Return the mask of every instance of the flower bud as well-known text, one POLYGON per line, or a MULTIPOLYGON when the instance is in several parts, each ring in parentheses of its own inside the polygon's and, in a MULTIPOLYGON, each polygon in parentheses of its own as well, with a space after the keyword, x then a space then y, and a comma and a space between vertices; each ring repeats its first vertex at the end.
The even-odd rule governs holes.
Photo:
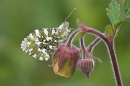
POLYGON ((69 46, 71 47, 66 46, 66 44, 60 44, 58 48, 56 49, 58 50, 55 50, 52 60, 53 60, 53 69, 55 73, 61 76, 67 77, 71 77, 73 74, 75 70, 77 61, 79 60, 79 49, 77 48, 73 45, 69 46))
POLYGON ((82 59, 78 61, 76 66, 79 71, 83 72, 86 76, 87 77, 89 78, 90 77, 90 73, 94 68, 94 60, 92 59, 82 59))

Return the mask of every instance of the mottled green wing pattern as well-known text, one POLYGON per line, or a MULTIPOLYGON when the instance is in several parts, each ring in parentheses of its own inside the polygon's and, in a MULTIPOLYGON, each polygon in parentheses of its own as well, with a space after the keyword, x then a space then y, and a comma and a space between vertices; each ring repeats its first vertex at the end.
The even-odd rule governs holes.
POLYGON ((68 29, 69 23, 67 22, 62 23, 59 27, 55 28, 49 28, 37 29, 32 33, 28 34, 30 35, 28 36, 22 41, 21 48, 24 51, 28 54, 35 58, 40 59, 38 60, 43 60, 43 59, 47 60, 51 57, 52 57, 54 50, 58 47, 59 43, 61 43, 65 40, 67 36, 69 31, 68 29))

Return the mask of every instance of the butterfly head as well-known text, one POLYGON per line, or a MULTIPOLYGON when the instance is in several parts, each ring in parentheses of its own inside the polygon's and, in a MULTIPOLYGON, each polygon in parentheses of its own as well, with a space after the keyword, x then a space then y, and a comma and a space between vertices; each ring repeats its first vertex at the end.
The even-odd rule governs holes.
POLYGON ((77 9, 75 8, 74 8, 71 13, 70 13, 62 24, 58 27, 58 31, 60 32, 61 37, 66 38, 68 34, 70 31, 69 26, 69 22, 66 21, 71 14, 77 9))
POLYGON ((69 22, 66 22, 66 21, 62 23, 63 27, 65 28, 69 28, 69 22))
POLYGON ((69 27, 69 22, 65 22, 67 21, 64 22, 60 25, 58 29, 63 30, 70 28, 69 27))

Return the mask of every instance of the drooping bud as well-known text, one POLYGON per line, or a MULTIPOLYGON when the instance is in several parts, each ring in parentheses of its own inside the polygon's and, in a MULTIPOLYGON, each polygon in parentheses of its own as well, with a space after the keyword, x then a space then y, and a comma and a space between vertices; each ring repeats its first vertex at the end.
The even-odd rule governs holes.
POLYGON ((79 59, 79 49, 77 48, 73 45, 69 46, 71 47, 66 46, 66 44, 60 44, 56 51, 55 51, 52 60, 53 58, 53 69, 55 73, 61 76, 67 77, 71 77, 73 74, 76 68, 76 64, 79 59))
POLYGON ((89 78, 90 77, 90 73, 94 68, 94 60, 92 59, 82 59, 78 61, 76 66, 79 71, 83 72, 86 76, 87 77, 89 78))

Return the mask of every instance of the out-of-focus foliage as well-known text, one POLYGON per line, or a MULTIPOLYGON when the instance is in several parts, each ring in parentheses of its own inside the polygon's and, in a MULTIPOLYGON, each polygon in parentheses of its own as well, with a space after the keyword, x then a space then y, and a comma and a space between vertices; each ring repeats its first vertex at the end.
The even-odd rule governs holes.
MULTIPOLYGON (((20 48, 21 41, 30 33, 34 31, 34 30, 38 28, 49 27, 47 28, 54 27, 58 27, 65 19, 71 11, 73 8, 77 8, 75 12, 69 17, 67 21, 70 23, 70 27, 77 28, 77 26, 76 22, 77 18, 86 25, 95 28, 100 31, 103 32, 105 31, 105 26, 110 23, 106 13, 106 7, 107 9, 111 0, 105 0, 107 1, 99 0, 0 0, 0 86, 115 86, 115 84, 111 68, 109 57, 104 43, 100 42, 95 48, 93 52, 93 54, 101 59, 103 63, 96 62, 95 68, 94 71, 92 71, 90 79, 86 79, 85 75, 77 71, 75 73, 73 77, 71 78, 66 78, 59 76, 55 74, 54 73, 51 67, 48 67, 49 64, 51 64, 51 58, 49 62, 44 61, 40 61, 35 59, 23 52, 20 48)), ((118 35, 116 38, 115 45, 121 73, 124 84, 124 86, 129 86, 130 82, 129 83, 130 77, 130 71, 129 67, 130 61, 130 23, 130 19, 129 17, 122 25, 119 30, 118 35)), ((89 34, 87 34, 85 40, 87 46, 95 37, 89 34)), ((123 0, 118 0, 119 3, 123 3, 125 1, 123 0)), ((74 42, 78 47, 78 42, 74 42)), ((73 28, 72 31, 74 30, 73 28)))

